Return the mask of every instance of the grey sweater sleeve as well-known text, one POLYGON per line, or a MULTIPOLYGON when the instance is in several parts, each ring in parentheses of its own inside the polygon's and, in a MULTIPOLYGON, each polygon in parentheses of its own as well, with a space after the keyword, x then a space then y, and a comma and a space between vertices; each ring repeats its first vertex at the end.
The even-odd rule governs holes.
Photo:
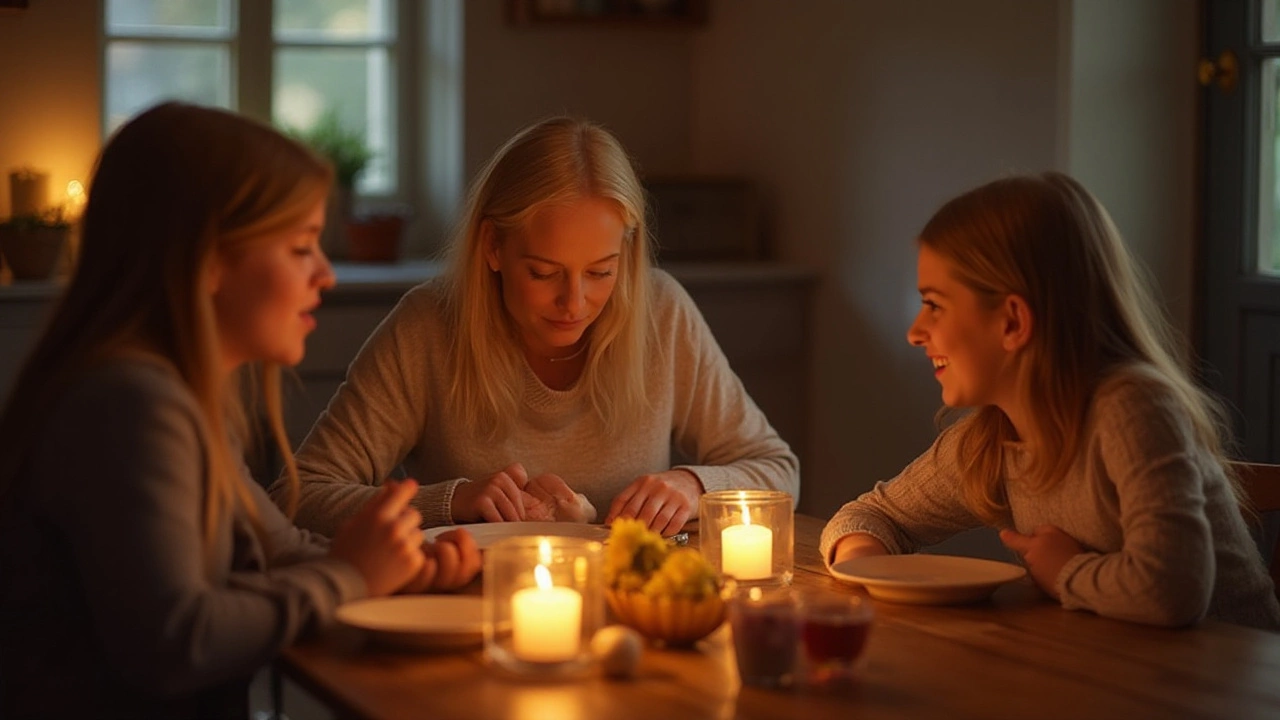
POLYGON ((961 495, 956 458, 956 426, 942 432, 931 448, 917 458, 892 480, 879 482, 870 490, 838 510, 824 528, 820 542, 820 551, 829 568, 834 546, 839 539, 852 533, 866 533, 876 538, 893 554, 912 553, 925 546, 935 544, 959 532, 981 526, 981 521, 968 510, 961 495))
POLYGON ((1116 387, 1099 391, 1093 412, 1095 450, 1119 500, 1123 547, 1115 553, 1084 552, 1067 562, 1055 583, 1065 609, 1088 609, 1105 616, 1151 624, 1177 626, 1195 622, 1206 614, 1215 584, 1214 541, 1205 509, 1203 457, 1192 449, 1196 447, 1193 428, 1170 390, 1148 383, 1125 382, 1116 387))
POLYGON ((772 489, 791 493, 795 505, 800 495, 800 471, 798 457, 778 434, 746 391, 741 381, 733 371, 697 307, 684 289, 668 276, 659 273, 659 282, 667 284, 660 294, 669 296, 671 304, 664 314, 659 334, 666 342, 675 374, 672 435, 677 448, 695 463, 676 466, 688 470, 698 477, 705 491, 732 489, 772 489))
POLYGON ((365 595, 365 584, 354 567, 320 556, 282 568, 232 567, 232 519, 228 516, 215 532, 217 539, 211 561, 204 542, 205 428, 193 398, 174 376, 156 368, 132 366, 93 374, 70 390, 53 413, 50 426, 58 431, 45 438, 37 455, 36 472, 56 480, 41 484, 39 502, 67 543, 106 656, 128 682, 163 693, 186 692, 247 675, 306 632, 330 620, 337 604, 365 595))
MULTIPOLYGON (((296 456, 301 484, 298 509, 294 520, 298 525, 331 537, 343 521, 376 495, 379 486, 409 454, 421 438, 429 401, 423 360, 431 354, 421 327, 425 297, 412 291, 403 298, 368 339, 352 363, 344 381, 299 448, 296 456)), ((422 485, 413 501, 427 527, 452 523, 450 508, 454 489, 462 478, 422 485)), ((283 478, 271 486, 271 498, 283 505, 286 495, 283 478)))

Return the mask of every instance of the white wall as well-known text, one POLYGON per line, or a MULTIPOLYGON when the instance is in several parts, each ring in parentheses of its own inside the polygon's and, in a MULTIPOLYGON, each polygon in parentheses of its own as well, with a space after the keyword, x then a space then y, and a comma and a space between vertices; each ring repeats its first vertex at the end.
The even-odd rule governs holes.
POLYGON ((29 10, 0 13, 0 219, 10 216, 9 173, 15 168, 28 166, 50 173, 49 202, 65 202, 65 187, 71 179, 87 182, 100 144, 100 117, 98 3, 94 0, 31 0, 29 10))
POLYGON ((1059 128, 1059 15, 1056 3, 1019 0, 912 0, 888 4, 817 0, 783 6, 769 0, 737 0, 716 5, 713 26, 696 48, 694 146, 699 171, 744 173, 762 182, 772 203, 771 230, 778 257, 823 271, 815 309, 815 354, 811 454, 803 473, 802 509, 825 515, 879 479, 888 478, 928 446, 935 433, 932 417, 940 402, 931 367, 921 351, 906 344, 905 332, 920 303, 915 288, 915 235, 941 201, 1007 171, 1037 171, 1054 167, 1059 128))
POLYGON ((1175 325, 1185 334, 1191 332, 1197 185, 1196 167, 1197 113, 1200 90, 1195 80, 1199 33, 1195 0, 1074 0, 1067 169, 1091 189, 1109 209, 1117 226, 1148 267, 1162 292, 1175 325))
POLYGON ((691 56, 699 32, 682 29, 596 25, 537 25, 513 26, 506 23, 499 0, 466 2, 465 165, 468 179, 515 131, 546 116, 564 113, 589 117, 609 127, 639 163, 643 173, 666 174, 687 169, 691 152, 691 56))

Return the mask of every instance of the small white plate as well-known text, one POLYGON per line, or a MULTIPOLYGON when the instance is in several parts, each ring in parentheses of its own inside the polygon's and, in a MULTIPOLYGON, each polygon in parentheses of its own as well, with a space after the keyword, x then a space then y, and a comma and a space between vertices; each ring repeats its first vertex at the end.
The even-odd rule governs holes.
POLYGON ((336 618, 344 624, 370 632, 376 639, 398 645, 421 648, 460 648, 478 646, 483 640, 482 598, 478 596, 446 595, 403 595, 354 601, 341 605, 336 612, 336 618))
POLYGON ((480 549, 484 549, 501 540, 512 537, 542 535, 581 538, 603 541, 609 537, 609 528, 603 525, 568 522, 550 522, 516 521, 517 522, 479 523, 437 527, 425 529, 423 535, 425 540, 433 540, 442 533, 451 530, 461 528, 468 530, 472 535, 480 549))
POLYGON ((838 579, 863 586, 874 599, 898 603, 939 605, 976 602, 986 599, 1001 585, 1024 578, 1026 569, 1013 564, 977 558, 927 554, 862 556, 831 565, 831 574, 838 579))

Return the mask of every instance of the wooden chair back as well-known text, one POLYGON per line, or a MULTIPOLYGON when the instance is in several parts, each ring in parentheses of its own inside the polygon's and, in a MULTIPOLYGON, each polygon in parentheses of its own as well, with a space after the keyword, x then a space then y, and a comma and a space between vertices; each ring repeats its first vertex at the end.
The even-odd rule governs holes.
MULTIPOLYGON (((1253 510, 1260 514, 1268 512, 1280 511, 1280 464, 1237 462, 1233 464, 1246 495, 1252 504, 1253 510)), ((1280 596, 1280 537, 1277 537, 1275 545, 1271 550, 1270 572, 1278 599, 1280 596)))

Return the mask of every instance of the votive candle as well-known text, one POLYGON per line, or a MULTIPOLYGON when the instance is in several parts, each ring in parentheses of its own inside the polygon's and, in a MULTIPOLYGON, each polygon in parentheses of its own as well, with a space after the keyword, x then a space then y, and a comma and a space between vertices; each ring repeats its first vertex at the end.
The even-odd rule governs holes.
POLYGON ((572 588, 552 586, 549 570, 541 564, 534 569, 537 586, 517 590, 511 598, 513 643, 513 652, 519 659, 530 662, 565 662, 578 656, 581 643, 582 595, 572 588))
POLYGON ((722 572, 741 580, 754 580, 767 578, 772 575, 772 558, 773 532, 768 528, 758 524, 751 524, 749 508, 743 504, 743 523, 723 528, 721 535, 722 557, 722 572))

